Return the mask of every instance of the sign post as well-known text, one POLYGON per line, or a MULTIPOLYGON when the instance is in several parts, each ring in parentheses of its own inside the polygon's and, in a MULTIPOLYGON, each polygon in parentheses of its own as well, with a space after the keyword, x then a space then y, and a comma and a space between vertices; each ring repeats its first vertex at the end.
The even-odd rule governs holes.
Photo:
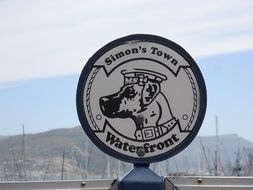
POLYGON ((165 190, 165 184, 162 177, 149 170, 149 163, 161 161, 170 158, 181 151, 188 146, 197 134, 203 121, 206 109, 206 87, 201 73, 197 65, 190 55, 181 47, 175 43, 169 40, 158 36, 141 34, 137 34, 124 37, 113 41, 103 47, 94 54, 88 61, 84 67, 79 80, 77 91, 77 110, 80 121, 84 130, 89 137, 102 151, 114 157, 123 161, 134 163, 134 169, 122 179, 120 180, 119 185, 120 190, 150 189, 165 190))

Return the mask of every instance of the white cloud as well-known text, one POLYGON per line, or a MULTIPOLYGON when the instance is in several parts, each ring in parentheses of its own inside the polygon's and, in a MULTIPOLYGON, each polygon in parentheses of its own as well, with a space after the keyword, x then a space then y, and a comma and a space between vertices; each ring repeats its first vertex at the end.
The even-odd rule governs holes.
POLYGON ((58 0, 52 1, 46 0, 34 2, 30 0, 22 1, 13 0, 0 2, 0 82, 27 80, 40 77, 46 77, 80 73, 87 59, 98 49, 110 41, 116 38, 133 33, 150 33, 164 36, 180 44, 195 57, 240 51, 253 49, 253 29, 252 25, 253 21, 253 2, 248 0, 242 2, 238 0, 222 0, 217 2, 205 0, 179 1, 174 2, 162 0, 154 1, 131 1, 123 0, 119 1, 113 0, 77 1, 58 0))

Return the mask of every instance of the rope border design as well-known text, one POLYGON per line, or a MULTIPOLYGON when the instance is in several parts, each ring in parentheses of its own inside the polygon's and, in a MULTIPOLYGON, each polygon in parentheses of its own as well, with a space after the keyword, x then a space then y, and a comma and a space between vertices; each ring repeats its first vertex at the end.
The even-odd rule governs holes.
POLYGON ((193 91, 193 99, 194 97, 193 109, 192 114, 190 120, 187 125, 186 130, 190 130, 189 129, 191 126, 196 114, 197 108, 197 91, 196 86, 193 79, 192 75, 190 73, 187 68, 184 68, 184 72, 185 71, 187 75, 190 80, 193 91))
POLYGON ((101 68, 96 68, 92 75, 90 80, 89 81, 88 87, 87 89, 86 104, 89 116, 93 126, 94 126, 95 130, 95 131, 99 131, 99 128, 96 123, 93 117, 90 104, 90 93, 91 89, 94 79, 95 78, 97 74, 100 69, 101 68))

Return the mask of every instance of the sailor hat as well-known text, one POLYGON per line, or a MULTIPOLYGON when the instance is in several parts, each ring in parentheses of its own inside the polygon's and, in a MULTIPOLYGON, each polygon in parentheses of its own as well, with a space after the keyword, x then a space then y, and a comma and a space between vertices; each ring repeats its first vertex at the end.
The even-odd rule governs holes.
POLYGON ((165 75, 158 73, 154 71, 142 69, 132 69, 130 70, 122 70, 121 72, 124 76, 124 83, 125 85, 130 84, 137 84, 137 83, 142 86, 149 81, 152 82, 156 83, 160 83, 165 80, 167 80, 167 78, 165 75))

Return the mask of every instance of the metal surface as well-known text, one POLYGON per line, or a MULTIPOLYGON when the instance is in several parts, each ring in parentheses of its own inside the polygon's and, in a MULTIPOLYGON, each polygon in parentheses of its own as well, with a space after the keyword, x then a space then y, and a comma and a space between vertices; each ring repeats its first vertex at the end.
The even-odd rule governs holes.
MULTIPOLYGON (((253 190, 253 177, 199 177, 196 176, 192 177, 167 177, 174 185, 176 185, 179 190, 253 190)), ((0 189, 3 190, 43 190, 41 189, 48 190, 80 190, 108 190, 111 186, 114 180, 86 180, 82 181, 60 181, 38 182, 16 182, 0 183, 0 189)))
POLYGON ((104 152, 109 155, 121 160, 132 163, 151 163, 161 161, 173 156, 180 152, 190 144, 197 134, 200 128, 205 115, 207 98, 205 83, 202 75, 197 65, 191 56, 179 45, 169 40, 159 36, 144 34, 134 34, 117 39, 104 46, 93 55, 84 66, 78 82, 76 101, 78 116, 84 130, 93 143, 104 152))
POLYGON ((37 182, 16 182, 0 183, 0 189, 3 190, 52 190, 57 190, 55 189, 62 190, 85 190, 83 189, 90 190, 108 190, 111 185, 113 181, 114 180, 87 180, 83 181, 57 181, 37 182))
MULTIPOLYGON (((119 190, 165 190, 165 183, 163 177, 160 176, 156 174, 156 173, 149 169, 149 164, 135 164, 133 169, 122 178, 119 181, 119 190)), ((168 190, 172 190, 171 187, 170 189, 166 189, 168 190)))
POLYGON ((246 190, 253 189, 253 177, 216 177, 218 176, 212 177, 208 176, 204 177, 197 177, 193 176, 195 177, 168 177, 171 182, 177 186, 179 190, 246 190))

